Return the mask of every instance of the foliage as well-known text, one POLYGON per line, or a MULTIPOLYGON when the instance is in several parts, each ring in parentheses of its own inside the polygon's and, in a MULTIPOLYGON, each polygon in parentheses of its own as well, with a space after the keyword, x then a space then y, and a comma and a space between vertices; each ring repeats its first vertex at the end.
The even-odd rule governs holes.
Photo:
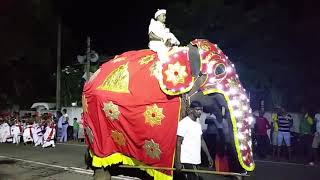
POLYGON ((79 104, 81 100, 82 86, 82 78, 83 72, 80 70, 71 66, 67 66, 62 70, 61 83, 61 97, 63 106, 71 106, 71 103, 74 102, 78 102, 78 104, 79 104))
POLYGON ((204 38, 217 43, 235 64, 241 80, 247 89, 252 94, 258 94, 253 97, 268 98, 274 101, 269 103, 269 109, 276 104, 288 104, 290 109, 295 109, 297 104, 301 102, 301 98, 294 98, 299 96, 301 84, 301 76, 297 72, 301 71, 300 63, 296 58, 301 56, 300 52, 295 51, 296 47, 291 41, 288 33, 293 26, 290 21, 290 13, 288 8, 283 8, 281 3, 272 0, 261 3, 254 3, 250 1, 253 5, 248 6, 248 1, 233 1, 217 0, 213 1, 201 0, 191 0, 188 2, 175 2, 170 5, 168 9, 168 23, 171 29, 184 44, 195 38, 204 38))
POLYGON ((0 32, 1 34, 0 68, 1 66, 0 74, 4 80, 5 87, 0 89, 0 92, 6 97, 5 100, 7 104, 19 104, 22 106, 29 107, 31 103, 38 100, 42 100, 44 96, 49 97, 53 93, 54 95, 54 83, 50 77, 52 66, 54 66, 55 54, 54 48, 55 44, 55 34, 56 28, 52 28, 55 26, 54 15, 51 7, 50 0, 46 1, 41 1, 12 0, 0 20, 1 26, 0 32))

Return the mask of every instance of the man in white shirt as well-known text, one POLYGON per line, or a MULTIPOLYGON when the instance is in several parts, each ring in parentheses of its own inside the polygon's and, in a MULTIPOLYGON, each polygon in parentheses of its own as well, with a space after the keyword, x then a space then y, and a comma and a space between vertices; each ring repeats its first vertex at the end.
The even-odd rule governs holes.
POLYGON ((57 120, 58 118, 57 123, 57 136, 56 134, 57 139, 61 139, 60 138, 62 134, 62 124, 64 120, 63 113, 62 115, 61 111, 57 111, 57 120))
MULTIPOLYGON (((200 102, 195 101, 191 103, 189 111, 188 116, 182 119, 178 124, 177 136, 176 159, 176 167, 179 172, 182 168, 189 169, 197 169, 197 167, 201 162, 201 147, 207 155, 210 166, 213 166, 213 161, 210 155, 206 144, 202 136, 202 130, 201 125, 197 122, 197 118, 201 117, 201 113, 203 108, 200 102)), ((191 180, 198 180, 199 178, 198 173, 186 173, 185 175, 186 179, 191 180)))
POLYGON ((63 118, 62 122, 62 126, 61 133, 60 142, 67 142, 67 130, 69 125, 68 124, 69 116, 68 118, 67 110, 65 109, 63 109, 63 113, 64 113, 62 117, 63 118))
POLYGON ((156 52, 157 52, 159 58, 161 62, 166 62, 168 59, 167 53, 170 47, 174 46, 178 46, 181 44, 180 43, 173 33, 171 33, 169 29, 165 26, 166 16, 166 10, 162 9, 159 9, 155 14, 154 19, 151 19, 148 31, 149 35, 149 43, 148 45, 150 49, 156 52))

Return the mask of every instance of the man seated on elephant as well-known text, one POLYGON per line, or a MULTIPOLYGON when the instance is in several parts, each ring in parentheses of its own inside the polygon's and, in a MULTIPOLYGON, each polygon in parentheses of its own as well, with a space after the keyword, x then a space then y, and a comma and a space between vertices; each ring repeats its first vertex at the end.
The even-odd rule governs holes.
POLYGON ((161 61, 166 63, 167 59, 166 55, 170 47, 180 45, 180 43, 173 33, 171 33, 169 29, 165 26, 166 16, 166 10, 162 9, 159 9, 155 14, 154 19, 151 19, 148 31, 149 37, 149 48, 157 53, 160 60, 161 61))
MULTIPOLYGON (((189 169, 197 169, 197 167, 201 162, 201 148, 203 149, 208 158, 210 166, 212 167, 213 161, 210 155, 206 144, 202 136, 202 129, 200 123, 197 122, 197 118, 199 118, 203 109, 201 103, 197 101, 193 101, 190 106, 189 112, 187 116, 181 120, 178 124, 177 135, 176 160, 176 167, 179 172, 182 168, 189 169)), ((198 180, 199 178, 198 173, 186 173, 185 175, 186 179, 198 180)))

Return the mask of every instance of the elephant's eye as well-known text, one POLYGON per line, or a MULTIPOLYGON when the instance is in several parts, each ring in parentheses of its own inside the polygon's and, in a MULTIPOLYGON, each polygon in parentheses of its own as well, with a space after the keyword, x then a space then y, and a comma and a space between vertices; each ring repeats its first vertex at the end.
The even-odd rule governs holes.
POLYGON ((216 68, 215 71, 215 75, 220 75, 224 73, 225 73, 225 66, 223 64, 219 64, 216 68))

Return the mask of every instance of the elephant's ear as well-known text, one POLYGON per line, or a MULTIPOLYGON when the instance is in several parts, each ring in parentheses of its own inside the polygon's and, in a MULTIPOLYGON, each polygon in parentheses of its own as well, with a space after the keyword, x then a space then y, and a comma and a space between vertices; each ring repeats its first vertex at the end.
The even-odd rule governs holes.
POLYGON ((198 77, 200 73, 201 63, 200 55, 199 54, 198 47, 194 45, 190 44, 188 45, 189 51, 188 53, 189 57, 190 65, 193 77, 198 77))
POLYGON ((189 91, 190 91, 194 84, 194 79, 195 79, 192 74, 189 58, 188 53, 188 48, 186 47, 176 47, 169 51, 168 56, 169 61, 160 63, 160 76, 157 77, 161 89, 165 94, 172 95, 177 95, 185 93, 189 91))

